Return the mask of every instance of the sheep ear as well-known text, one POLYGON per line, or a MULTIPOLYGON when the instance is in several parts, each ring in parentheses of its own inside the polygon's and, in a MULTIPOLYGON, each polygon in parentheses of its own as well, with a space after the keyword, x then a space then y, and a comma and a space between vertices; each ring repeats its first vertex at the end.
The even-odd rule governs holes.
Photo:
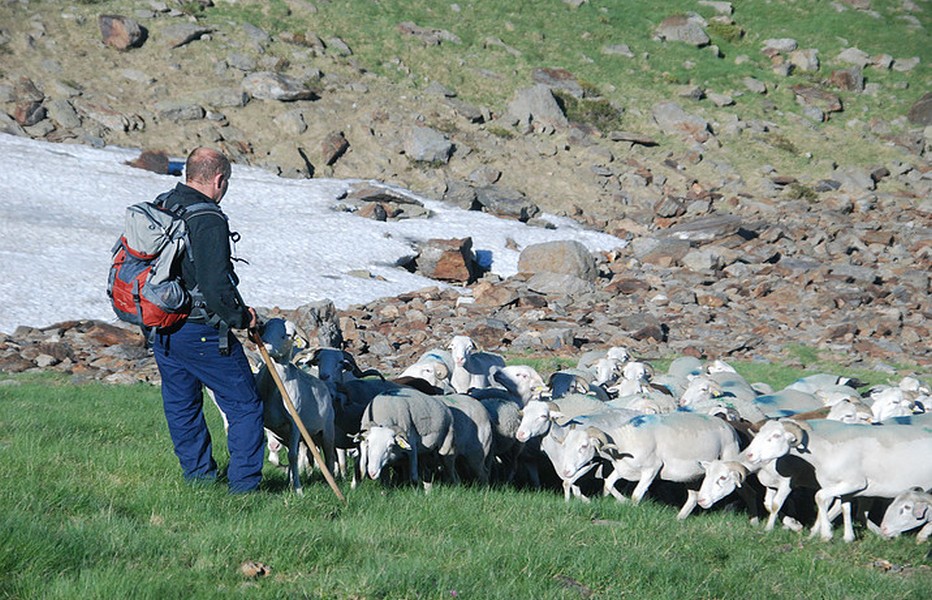
POLYGON ((404 435, 398 432, 395 436, 395 441, 397 445, 401 448, 405 450, 411 450, 412 448, 410 444, 404 435))
POLYGON ((913 507, 912 513, 915 519, 919 520, 923 520, 927 518, 928 513, 931 507, 929 503, 920 501, 922 502, 916 502, 913 507))
POLYGON ((707 471, 709 466, 711 463, 710 461, 700 460, 699 459, 698 463, 703 470, 707 471))

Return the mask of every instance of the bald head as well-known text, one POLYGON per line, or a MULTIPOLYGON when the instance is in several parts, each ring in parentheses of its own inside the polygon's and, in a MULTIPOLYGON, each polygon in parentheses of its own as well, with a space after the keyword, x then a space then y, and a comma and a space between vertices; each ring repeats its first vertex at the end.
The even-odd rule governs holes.
POLYGON ((187 157, 185 168, 186 178, 186 185, 198 190, 218 203, 226 191, 231 174, 231 165, 227 157, 217 150, 206 147, 197 147, 187 157))

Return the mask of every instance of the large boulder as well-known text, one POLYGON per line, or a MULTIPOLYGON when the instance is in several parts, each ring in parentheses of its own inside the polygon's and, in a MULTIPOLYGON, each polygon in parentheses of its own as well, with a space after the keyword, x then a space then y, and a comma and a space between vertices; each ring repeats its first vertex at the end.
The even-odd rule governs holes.
POLYGON ((586 281, 595 281, 599 275, 595 259, 585 245, 575 240, 565 240, 534 244, 527 246, 519 255, 518 270, 523 273, 554 273, 571 275, 586 281))

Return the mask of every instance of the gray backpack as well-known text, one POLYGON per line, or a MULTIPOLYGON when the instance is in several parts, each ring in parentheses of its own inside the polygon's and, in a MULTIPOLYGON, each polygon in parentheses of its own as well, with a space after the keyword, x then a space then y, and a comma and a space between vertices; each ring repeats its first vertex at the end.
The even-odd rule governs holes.
POLYGON ((187 207, 176 206, 171 209, 165 207, 164 202, 169 193, 164 193, 153 202, 144 202, 131 205, 126 210, 124 231, 113 247, 107 290, 114 311, 119 319, 146 328, 168 328, 184 320, 191 312, 191 296, 181 281, 179 259, 188 243, 185 218, 195 213, 207 210, 219 211, 215 203, 207 202, 197 203, 187 207))

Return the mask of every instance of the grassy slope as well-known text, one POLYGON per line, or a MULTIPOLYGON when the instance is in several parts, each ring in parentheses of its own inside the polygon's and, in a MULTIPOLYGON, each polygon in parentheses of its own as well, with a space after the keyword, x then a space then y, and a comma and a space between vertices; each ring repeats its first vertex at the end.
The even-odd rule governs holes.
MULTIPOLYGON (((284 473, 267 469, 270 491, 247 497, 229 497, 222 486, 194 489, 182 485, 164 425, 156 388, 68 384, 59 378, 19 378, 0 387, 0 508, 0 597, 23 598, 204 598, 225 596, 343 598, 575 598, 590 590, 599 599, 636 595, 654 598, 818 597, 823 598, 922 598, 932 582, 926 547, 916 547, 912 537, 886 541, 865 533, 855 544, 824 544, 784 530, 767 534, 749 525, 742 514, 716 510, 677 523, 673 507, 651 501, 635 507, 603 499, 565 504, 558 493, 462 487, 438 487, 427 497, 412 489, 384 490, 371 481, 347 493, 348 504, 341 507, 318 475, 300 499, 285 490, 284 473), (238 572, 244 560, 257 560, 272 567, 271 575, 252 582, 238 572), (873 565, 882 559, 905 571, 886 572, 873 565)), ((214 410, 208 411, 213 431, 222 431, 214 410)), ((216 454, 225 464, 223 440, 216 440, 216 454)))
MULTIPOLYGON (((219 5, 214 16, 252 20, 274 31, 314 31, 325 39, 336 34, 349 43, 360 66, 419 89, 435 81, 455 89, 464 99, 502 110, 516 89, 531 84, 531 71, 538 67, 563 67, 627 111, 621 125, 627 129, 657 133, 649 115, 655 102, 675 97, 680 85, 698 85, 710 91, 735 94, 736 106, 722 108, 680 99, 682 105, 716 123, 734 113, 744 120, 761 119, 770 123, 779 136, 791 139, 791 147, 772 136, 723 137, 724 149, 706 152, 748 173, 770 163, 785 173, 797 174, 813 167, 804 153, 812 153, 815 164, 829 159, 844 165, 872 166, 906 156, 885 144, 854 142, 873 117, 894 121, 894 133, 905 126, 901 119, 913 102, 930 89, 932 54, 928 40, 930 10, 916 14, 926 29, 909 26, 899 0, 875 0, 871 4, 876 15, 854 10, 838 11, 829 2, 780 1, 737 3, 734 19, 744 34, 739 40, 710 29, 725 58, 717 58, 710 51, 676 43, 662 43, 651 39, 657 24, 669 15, 695 10, 709 20, 715 11, 692 1, 651 2, 593 1, 574 9, 559 0, 482 1, 458 3, 456 12, 450 3, 421 0, 353 0, 319 4, 319 12, 307 18, 297 11, 287 16, 283 1, 219 5), (873 56, 886 53, 900 59, 919 56, 922 63, 910 73, 866 68, 867 81, 880 84, 882 90, 875 96, 837 91, 847 109, 824 125, 805 121, 790 86, 825 80, 832 70, 849 66, 834 61, 840 49, 856 46, 873 56), (823 69, 817 74, 797 73, 787 78, 772 73, 769 59, 760 52, 764 39, 792 36, 802 48, 818 48, 823 69), (397 25, 406 21, 456 34, 462 42, 427 47, 417 37, 400 35, 397 25), (765 97, 747 92, 741 81, 749 75, 765 81, 770 91, 765 97), (604 45, 627 43, 636 57, 604 56, 604 45), (748 59, 739 66, 734 59, 742 54, 748 59), (509 49, 493 43, 489 39, 500 39, 509 49)), ((679 146, 676 140, 666 140, 664 153, 679 146)), ((817 176, 827 176, 823 164, 817 176)))

